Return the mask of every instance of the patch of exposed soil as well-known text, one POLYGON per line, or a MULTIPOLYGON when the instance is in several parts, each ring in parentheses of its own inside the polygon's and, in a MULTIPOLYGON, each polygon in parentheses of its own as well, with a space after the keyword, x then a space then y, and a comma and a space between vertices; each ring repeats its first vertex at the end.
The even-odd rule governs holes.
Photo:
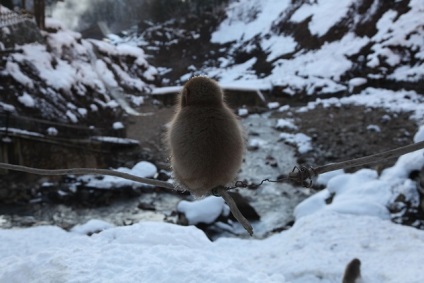
MULTIPOLYGON (((416 123, 409 118, 410 113, 393 113, 381 108, 371 108, 362 106, 346 105, 338 107, 333 106, 328 108, 318 106, 314 109, 307 112, 300 112, 292 111, 280 113, 276 111, 272 117, 290 118, 294 119, 296 124, 299 128, 297 131, 305 134, 312 138, 312 151, 298 155, 298 160, 299 164, 306 164, 312 166, 319 166, 333 162, 339 162, 351 159, 358 158, 378 153, 413 143, 413 137, 417 129, 416 123)), ((396 159, 377 163, 368 167, 379 171, 389 166, 393 165, 396 159)), ((350 171, 355 171, 359 168, 351 168, 350 171)))
POLYGON ((141 149, 145 154, 150 155, 156 165, 161 169, 168 170, 168 156, 164 139, 164 137, 166 130, 166 125, 171 119, 175 111, 174 107, 164 106, 148 102, 146 104, 141 106, 138 111, 145 114, 141 116, 131 116, 126 118, 127 126, 127 137, 139 141, 141 149))

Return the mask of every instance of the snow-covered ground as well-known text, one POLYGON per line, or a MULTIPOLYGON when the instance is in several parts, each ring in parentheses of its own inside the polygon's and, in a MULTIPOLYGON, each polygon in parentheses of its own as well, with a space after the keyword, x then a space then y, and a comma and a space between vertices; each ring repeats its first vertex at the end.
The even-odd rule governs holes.
MULTIPOLYGON (((416 189, 417 184, 408 178, 410 172, 424 167, 424 149, 400 157, 394 166, 383 171, 380 175, 375 170, 365 169, 353 173, 335 172, 324 174, 316 181, 327 186, 325 189, 302 202, 295 209, 296 222, 291 229, 277 233, 265 239, 220 238, 212 243, 203 232, 193 226, 185 227, 159 222, 141 222, 130 226, 118 227, 100 220, 93 220, 75 227, 69 232, 53 226, 0 230, 0 282, 210 282, 293 282, 297 283, 340 282, 346 264, 355 257, 362 261, 362 277, 365 282, 423 282, 424 278, 420 266, 424 259, 424 231, 390 222, 387 206, 400 192, 413 203, 419 201, 416 189)), ((208 222, 221 213, 229 213, 224 203, 216 198, 212 197, 201 201, 197 204, 181 203, 179 209, 186 212, 191 223, 208 222)), ((139 170, 151 174, 156 170, 145 162, 131 170, 139 170)), ((421 126, 414 138, 415 143, 424 140, 424 126, 421 126)), ((269 145, 264 141, 259 145, 265 148, 269 145)), ((284 207, 275 207, 276 211, 284 207)))
POLYGON ((318 282, 341 282, 342 274, 346 264, 353 258, 359 258, 362 263, 362 275, 365 282, 401 282, 416 283, 423 282, 424 276, 420 268, 424 258, 424 233, 413 228, 400 226, 373 215, 343 213, 335 210, 322 210, 299 218, 293 228, 263 240, 245 240, 230 238, 222 238, 214 242, 209 241, 203 233, 193 226, 185 227, 170 224, 146 222, 124 227, 113 227, 101 222, 92 222, 71 232, 67 232, 57 227, 48 226, 0 231, 0 282, 168 282, 279 282, 313 283, 318 282), (81 233, 94 232, 99 230, 103 231, 90 237, 81 233))

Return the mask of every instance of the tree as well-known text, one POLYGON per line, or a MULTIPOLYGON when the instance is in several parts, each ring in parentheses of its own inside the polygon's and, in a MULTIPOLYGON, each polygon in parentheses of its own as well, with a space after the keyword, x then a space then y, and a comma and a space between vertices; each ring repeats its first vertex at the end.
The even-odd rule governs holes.
POLYGON ((13 10, 13 1, 11 0, 0 0, 0 4, 3 6, 8 8, 9 9, 13 10))
MULTIPOLYGON (((45 0, 34 0, 34 14, 37 25, 40 29, 45 29, 45 0)), ((22 1, 25 2, 25 0, 22 1)))

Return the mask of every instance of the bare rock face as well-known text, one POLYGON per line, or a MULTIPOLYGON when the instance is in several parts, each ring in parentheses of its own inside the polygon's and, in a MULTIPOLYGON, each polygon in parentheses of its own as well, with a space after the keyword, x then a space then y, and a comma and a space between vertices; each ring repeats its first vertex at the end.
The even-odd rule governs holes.
POLYGON ((15 20, 12 17, 11 21, 17 21, 15 24, 6 26, 1 28, 0 37, 0 42, 3 43, 5 49, 10 49, 16 46, 25 44, 34 43, 44 44, 45 40, 42 35, 35 22, 29 19, 19 19, 18 17, 16 13, 15 20))
POLYGON ((166 67, 167 72, 163 74, 164 83, 181 83, 183 78, 199 74, 212 74, 216 80, 227 80, 232 68, 237 68, 238 72, 234 80, 270 78, 273 87, 272 94, 276 96, 295 97, 305 100, 322 95, 340 96, 358 92, 367 87, 381 87, 396 90, 403 88, 423 93, 422 55, 424 44, 418 39, 423 37, 423 24, 419 1, 414 0, 396 1, 371 0, 359 1, 293 1, 285 6, 282 4, 274 15, 267 15, 270 23, 254 33, 248 31, 250 26, 261 25, 260 19, 265 19, 265 4, 259 4, 249 0, 242 3, 231 1, 211 13, 206 11, 152 24, 140 23, 139 35, 150 48, 146 51, 151 56, 154 65, 166 67), (336 11, 328 17, 324 16, 329 9, 336 11), (319 71, 321 65, 329 66, 323 72, 319 71), (177 60, 168 60, 170 55, 177 60), (363 81, 358 85, 357 78, 363 81), (240 29, 241 24, 246 30, 240 29))

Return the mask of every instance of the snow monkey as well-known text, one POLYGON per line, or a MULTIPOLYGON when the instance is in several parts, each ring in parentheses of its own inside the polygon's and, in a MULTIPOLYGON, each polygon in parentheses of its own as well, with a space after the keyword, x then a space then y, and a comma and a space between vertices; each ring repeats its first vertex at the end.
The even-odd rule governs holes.
POLYGON ((361 276, 360 267, 361 263, 360 260, 355 258, 346 266, 345 272, 344 274, 342 283, 359 283, 360 281, 359 282, 361 276))
POLYGON ((242 163, 244 148, 244 134, 236 116, 225 103, 222 90, 215 81, 203 76, 192 77, 184 86, 180 94, 176 112, 171 122, 167 135, 167 139, 171 156, 171 164, 174 177, 179 184, 197 197, 209 194, 211 190, 219 186, 225 186, 234 179, 242 163))

